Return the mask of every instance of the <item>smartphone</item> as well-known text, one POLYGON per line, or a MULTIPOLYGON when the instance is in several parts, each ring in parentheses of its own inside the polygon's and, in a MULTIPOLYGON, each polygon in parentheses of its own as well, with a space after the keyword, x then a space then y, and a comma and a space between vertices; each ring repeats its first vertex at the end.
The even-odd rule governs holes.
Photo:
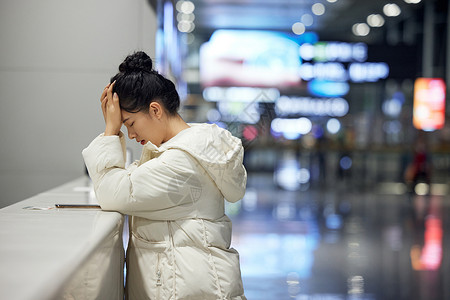
POLYGON ((94 204, 55 204, 55 207, 58 208, 96 208, 100 209, 101 208, 100 205, 94 204))

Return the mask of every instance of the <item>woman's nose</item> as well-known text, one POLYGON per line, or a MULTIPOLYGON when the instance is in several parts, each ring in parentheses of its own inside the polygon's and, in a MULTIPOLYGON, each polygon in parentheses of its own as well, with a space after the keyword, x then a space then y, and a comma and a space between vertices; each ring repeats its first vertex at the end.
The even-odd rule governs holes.
POLYGON ((136 136, 137 135, 133 132, 135 131, 129 130, 128 131, 128 135, 129 139, 134 139, 136 136))

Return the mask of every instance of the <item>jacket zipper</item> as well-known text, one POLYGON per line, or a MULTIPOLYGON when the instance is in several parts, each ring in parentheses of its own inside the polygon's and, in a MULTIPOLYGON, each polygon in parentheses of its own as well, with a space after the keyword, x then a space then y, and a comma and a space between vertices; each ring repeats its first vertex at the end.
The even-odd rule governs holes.
POLYGON ((156 282, 157 294, 157 299, 160 299, 160 289, 162 285, 161 276, 162 274, 160 268, 160 253, 158 253, 157 258, 157 267, 156 274, 157 278, 156 282))
POLYGON ((157 278, 156 286, 160 286, 162 285, 161 280, 161 271, 159 270, 156 272, 157 278))

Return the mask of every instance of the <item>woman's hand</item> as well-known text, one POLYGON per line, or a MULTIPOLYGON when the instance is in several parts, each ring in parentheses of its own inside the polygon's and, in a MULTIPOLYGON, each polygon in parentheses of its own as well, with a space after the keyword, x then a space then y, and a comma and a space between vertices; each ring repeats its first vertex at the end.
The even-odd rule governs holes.
POLYGON ((105 136, 114 135, 118 135, 120 131, 122 124, 121 110, 120 108, 118 95, 115 93, 113 94, 112 92, 115 82, 111 83, 113 84, 108 84, 105 88, 101 96, 101 105, 104 118, 105 122, 105 136))

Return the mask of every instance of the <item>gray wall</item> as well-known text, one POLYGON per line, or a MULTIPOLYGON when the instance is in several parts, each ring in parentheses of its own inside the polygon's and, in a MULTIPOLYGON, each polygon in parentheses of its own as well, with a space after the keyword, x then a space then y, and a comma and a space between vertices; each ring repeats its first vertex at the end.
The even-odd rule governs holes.
POLYGON ((155 53, 156 14, 146 0, 80 0, 76 1, 58 0, 1 0, 0 5, 0 190, 0 208, 14 203, 83 175, 84 167, 81 152, 95 136, 104 130, 104 126, 99 99, 102 90, 126 55, 138 50, 144 50, 153 58, 155 53))

